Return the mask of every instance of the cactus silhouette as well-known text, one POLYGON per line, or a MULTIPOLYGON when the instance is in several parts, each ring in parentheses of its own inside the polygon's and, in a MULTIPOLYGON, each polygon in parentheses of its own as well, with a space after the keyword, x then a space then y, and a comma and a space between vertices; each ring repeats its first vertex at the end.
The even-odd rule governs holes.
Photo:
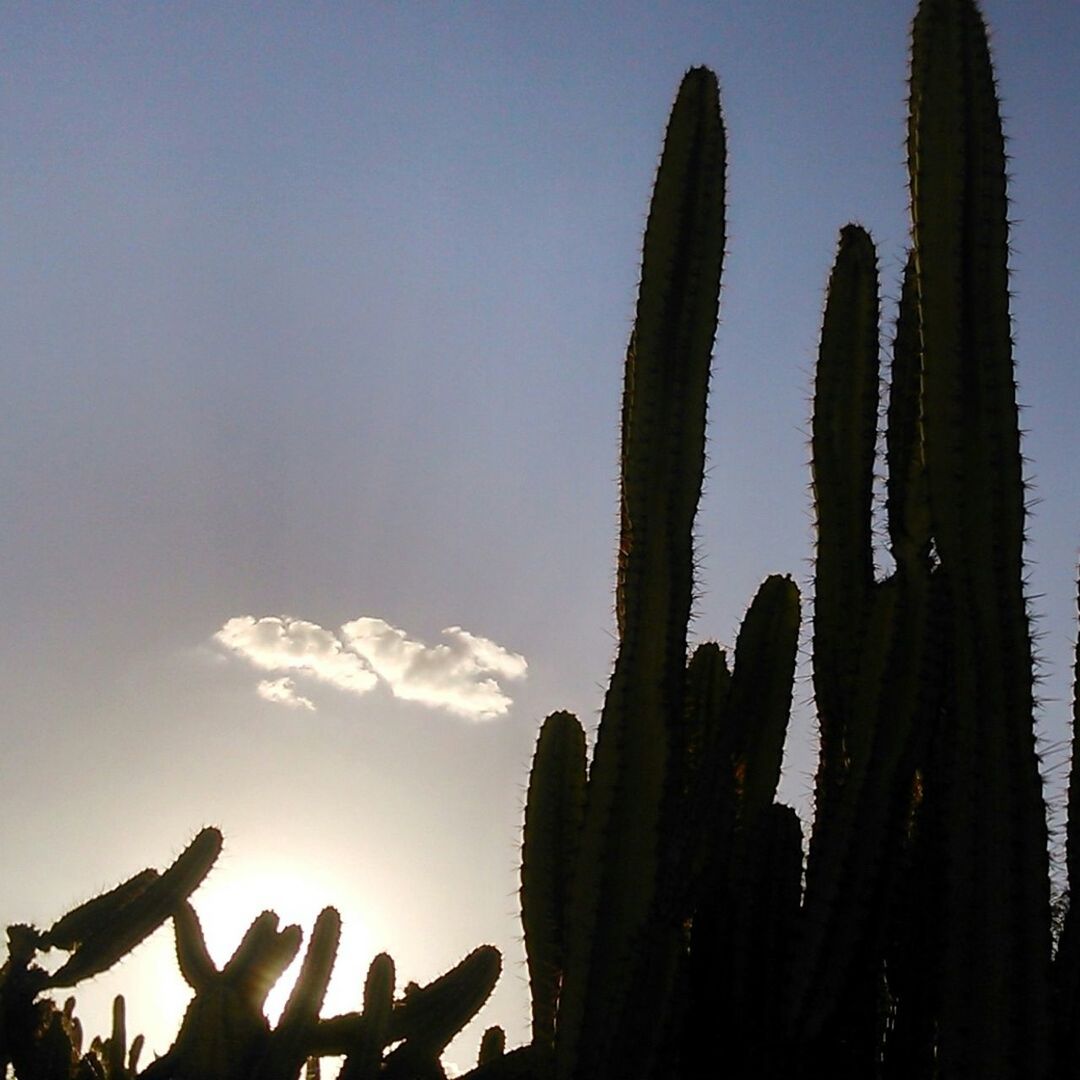
MULTIPOLYGON (((401 998, 394 999, 394 964, 386 953, 375 957, 368 972, 362 1012, 326 1018, 319 1016, 338 949, 340 918, 334 908, 324 908, 314 924, 301 968, 277 1025, 272 1028, 263 1012, 267 996, 300 950, 303 932, 295 925, 279 929, 277 914, 266 910, 255 918, 227 963, 218 971, 209 954, 198 917, 188 900, 221 852, 221 832, 205 828, 166 871, 146 870, 69 912, 44 932, 22 924, 8 928, 8 959, 0 970, 0 1069, 11 1067, 17 1080, 293 1080, 301 1074, 317 1078, 321 1056, 343 1057, 343 1080, 445 1078, 439 1060, 447 1045, 476 1014, 493 990, 501 969, 501 955, 493 946, 481 946, 445 975, 422 987, 410 983, 401 998), (73 997, 60 1008, 45 993, 55 987, 69 986, 104 971, 171 917, 174 924, 178 967, 194 993, 171 1050, 138 1071, 144 1041, 141 1034, 128 1043, 125 998, 115 998, 110 1035, 93 1039, 86 1051, 73 997), (38 952, 57 947, 72 953, 52 976, 35 961, 38 952)), ((493 1027, 483 1038, 480 1065, 519 1064, 522 1054, 504 1054, 505 1038, 493 1027)))
MULTIPOLYGON (((553 1044, 557 1080, 696 1075, 701 1057, 720 1047, 733 1077, 1039 1077, 1076 1075, 1080 957, 1075 914, 1067 914, 1052 977, 1046 814, 1034 738, 1032 649, 1023 584, 1024 491, 1011 352, 1004 144, 984 24, 973 0, 922 0, 913 24, 908 149, 913 234, 893 343, 885 437, 890 573, 876 575, 873 520, 878 437, 880 310, 877 253, 865 228, 845 226, 830 279, 815 381, 811 463, 817 527, 813 619, 813 675, 820 741, 813 828, 802 889, 801 831, 793 812, 774 803, 791 693, 799 598, 789 579, 771 577, 746 615, 732 671, 716 646, 700 646, 685 669, 687 608, 669 602, 693 576, 689 529, 699 492, 707 378, 695 378, 692 343, 712 342, 716 310, 693 299, 717 284, 702 268, 701 248, 724 231, 700 206, 722 206, 722 170, 704 148, 686 156, 686 131, 706 129, 696 110, 716 85, 700 68, 687 74, 673 111, 650 211, 638 312, 627 360, 623 414, 622 527, 616 600, 619 649, 584 793, 584 826, 575 834, 567 799, 586 767, 582 736, 565 713, 551 716, 540 734, 526 814, 521 898, 534 1004, 534 1046, 553 1044), (685 244, 659 253, 648 233, 671 218, 680 222, 685 244), (663 342, 659 372, 642 366, 639 342, 663 342)), ((1075 888, 1078 800, 1070 791, 1069 871, 1075 888)))
POLYGON ((222 835, 216 828, 203 829, 164 873, 148 868, 108 892, 77 907, 42 932, 29 925, 8 927, 8 959, 0 970, 0 1070, 11 1066, 20 1080, 65 1080, 69 1077, 104 1075, 110 1080, 127 1080, 135 1071, 142 1043, 139 1036, 127 1050, 124 999, 118 998, 114 1008, 112 1035, 106 1040, 95 1039, 86 1055, 82 1053, 83 1032, 74 1014, 74 999, 69 999, 62 1011, 42 993, 52 988, 70 986, 105 971, 146 938, 182 906, 208 873, 221 851, 222 835), (53 975, 34 962, 37 953, 56 947, 72 953, 53 975))
MULTIPOLYGON (((687 631, 693 587, 693 527, 703 477, 706 403, 724 247, 724 138, 716 77, 704 67, 686 73, 671 112, 645 234, 637 314, 627 353, 622 407, 621 522, 616 597, 619 646, 586 782, 585 737, 575 717, 552 713, 541 730, 526 806, 521 897, 532 992, 537 1068, 553 1070, 555 1077, 644 1077, 667 1072, 683 1040, 679 1030, 707 992, 713 1003, 732 998, 730 983, 748 979, 758 957, 747 950, 735 974, 720 972, 723 989, 707 991, 716 974, 688 962, 687 935, 696 908, 707 912, 693 924, 693 955, 742 941, 756 904, 771 890, 773 864, 760 858, 758 839, 784 830, 771 813, 791 701, 799 623, 799 594, 790 578, 769 578, 748 611, 730 672, 720 651, 704 645, 687 668, 687 631)), ((788 874, 786 921, 793 928, 802 853, 795 837, 795 875, 788 874)), ((754 984, 776 989, 783 983, 774 968, 754 984)), ((764 919, 754 935, 756 944, 776 926, 764 919)))

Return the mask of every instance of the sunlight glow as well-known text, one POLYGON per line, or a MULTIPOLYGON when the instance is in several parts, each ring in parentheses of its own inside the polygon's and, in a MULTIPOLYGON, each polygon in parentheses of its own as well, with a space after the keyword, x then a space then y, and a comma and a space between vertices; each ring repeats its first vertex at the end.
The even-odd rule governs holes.
POLYGON ((363 917, 346 906, 340 880, 335 883, 333 874, 321 874, 308 864, 299 872, 294 861, 265 855, 242 864, 238 861, 218 867, 193 899, 212 957, 219 968, 227 962, 253 920, 264 910, 271 909, 279 916, 281 928, 294 923, 300 925, 305 935, 299 954, 273 989, 267 1001, 266 1012, 272 1023, 276 1021, 296 979, 313 923, 321 910, 328 905, 337 907, 342 917, 342 937, 334 972, 322 1012, 327 1015, 356 1010, 362 1007, 362 989, 366 971, 378 948, 363 917))

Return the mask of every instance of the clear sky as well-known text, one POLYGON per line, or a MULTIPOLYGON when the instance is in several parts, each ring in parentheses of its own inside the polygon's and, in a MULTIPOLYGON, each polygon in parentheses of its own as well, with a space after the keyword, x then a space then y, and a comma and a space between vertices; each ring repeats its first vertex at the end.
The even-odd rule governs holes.
MULTIPOLYGON (((0 13, 0 409, 0 587, 7 628, 0 646, 5 713, 0 771, 0 921, 50 921, 73 903, 146 865, 164 865, 204 823, 223 827, 227 854, 195 900, 221 957, 262 907, 309 922, 323 903, 341 908, 346 942, 331 1008, 356 1008, 370 956, 389 949, 403 979, 430 980, 482 941, 504 950, 505 976, 481 1019, 524 1039, 528 1012, 516 904, 519 827, 529 756, 543 715, 567 707, 594 725, 612 655, 618 405, 645 211, 667 112, 683 70, 702 62, 719 72, 729 137, 729 241, 710 415, 710 470, 698 528, 702 566, 694 637, 730 642, 758 581, 778 570, 809 586, 808 401, 825 282, 840 226, 856 219, 876 236, 886 298, 896 297, 907 229, 903 142, 909 5, 892 0, 507 3, 6 3, 0 13)), ((1080 531, 1078 335, 1080 8, 1073 0, 987 1, 1013 159, 1015 332, 1033 495, 1029 553, 1047 701, 1039 717, 1053 791, 1064 781, 1075 568, 1080 531)), ((164 1051, 185 999, 165 931, 118 971, 78 993, 90 1031, 101 1029, 112 992, 129 991, 131 1024, 164 1051)), ((809 683, 801 683, 782 793, 806 814, 814 765, 809 683)), ((469 1065, 479 1034, 450 1054, 469 1065)))

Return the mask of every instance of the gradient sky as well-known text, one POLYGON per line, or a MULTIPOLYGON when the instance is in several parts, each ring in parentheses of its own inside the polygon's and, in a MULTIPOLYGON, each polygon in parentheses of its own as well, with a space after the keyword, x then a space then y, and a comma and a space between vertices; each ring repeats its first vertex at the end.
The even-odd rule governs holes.
MULTIPOLYGON (((698 528, 702 567, 694 637, 730 643, 757 583, 771 571, 791 572, 809 594, 808 404, 824 287, 840 226, 855 219, 878 241, 885 298, 896 296, 907 228, 903 135, 908 5, 894 1, 625 3, 6 3, 0 13, 0 338, 4 370, 0 438, 0 588, 7 626, 0 649, 5 716, 0 764, 0 920, 49 922, 72 904, 146 865, 164 865, 204 823, 224 828, 227 854, 195 899, 220 959, 262 907, 308 923, 323 903, 341 908, 346 938, 331 1008, 356 1008, 370 956, 389 949, 404 979, 430 980, 482 941, 504 950, 505 974, 481 1021, 505 1025, 512 1046, 525 1039, 527 1006, 516 902, 519 826, 530 752, 543 715, 567 707, 594 725, 612 656, 618 414, 622 360, 633 311, 642 225, 667 111, 684 68, 702 62, 719 71, 729 138, 729 239, 710 414, 710 470, 698 528)), ((1077 295, 1080 7, 1073 0, 987 1, 1011 147, 1017 357, 1035 507, 1029 552, 1043 666, 1041 732, 1052 791, 1064 782, 1075 566, 1080 530, 1077 295)), ((102 1029, 112 992, 128 991, 130 1023, 163 1052, 186 999, 164 931, 119 970, 77 993, 90 1032, 102 1029)), ((782 793, 806 814, 814 765, 810 686, 801 682, 782 793)), ((449 1057, 468 1066, 480 1036, 474 1031, 449 1057)))

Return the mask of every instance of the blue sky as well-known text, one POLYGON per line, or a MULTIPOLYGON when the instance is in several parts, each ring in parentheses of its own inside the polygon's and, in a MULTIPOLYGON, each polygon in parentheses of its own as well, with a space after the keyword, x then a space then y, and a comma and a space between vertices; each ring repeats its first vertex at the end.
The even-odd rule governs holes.
MULTIPOLYGON (((172 855, 205 822, 223 826, 228 852, 196 906, 219 905, 222 949, 264 905, 308 920, 323 902, 340 905, 353 950, 339 1007, 352 1007, 367 959, 387 947, 405 978, 430 979, 483 940, 503 947, 508 969, 484 1019, 525 1036, 525 988, 516 920, 516 860, 523 785, 539 720, 558 707, 594 723, 612 654, 618 400, 648 195, 667 111, 684 68, 704 62, 720 73, 729 149, 729 238, 710 414, 710 469, 698 527, 702 567, 695 637, 730 642, 757 583, 770 572, 791 572, 809 594, 808 402, 824 287, 839 227, 856 219, 878 240, 886 311, 897 293, 907 228, 903 136, 908 6, 889 1, 788 3, 6 4, 0 16, 0 325, 5 389, 0 437, 0 588, 8 624, 0 655, 6 697, 0 919, 47 921, 89 892, 172 855), (331 675, 356 666, 376 672, 362 694, 331 675), (224 643, 218 632, 238 618, 255 636, 224 643), (480 721, 461 703, 509 701, 480 721)), ((1029 552, 1045 677, 1041 733, 1049 747, 1066 737, 1080 508, 1077 338, 1080 7, 1062 0, 1017 4, 986 2, 1012 153, 1016 351, 1035 507, 1029 552)), ((784 796, 806 812, 813 766, 808 683, 803 683, 785 769, 784 796)), ((168 966, 168 935, 80 997, 87 1006, 168 966)), ((134 1029, 158 1023, 148 1001, 132 1007, 134 1029)), ((1047 756, 1060 789, 1063 754, 1047 756)), ((160 991, 182 1007, 182 987, 160 991)))

